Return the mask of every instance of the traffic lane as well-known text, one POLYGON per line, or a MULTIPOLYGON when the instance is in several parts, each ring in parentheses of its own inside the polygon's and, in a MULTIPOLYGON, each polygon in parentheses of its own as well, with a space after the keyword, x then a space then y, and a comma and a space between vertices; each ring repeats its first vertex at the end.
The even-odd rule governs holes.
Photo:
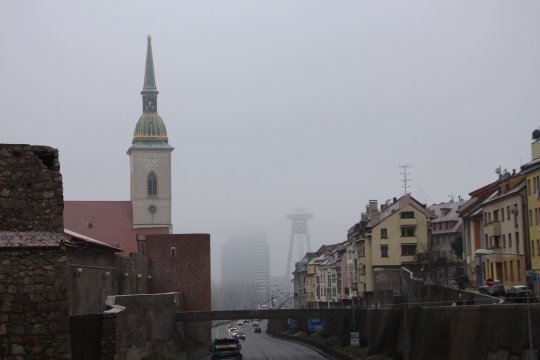
POLYGON ((246 334, 246 340, 241 342, 242 346, 242 352, 244 359, 255 360, 305 360, 326 360, 330 358, 320 354, 314 350, 301 344, 273 338, 269 336, 265 333, 267 321, 261 321, 261 328, 264 330, 260 333, 255 333, 253 327, 250 329, 242 329, 246 334))

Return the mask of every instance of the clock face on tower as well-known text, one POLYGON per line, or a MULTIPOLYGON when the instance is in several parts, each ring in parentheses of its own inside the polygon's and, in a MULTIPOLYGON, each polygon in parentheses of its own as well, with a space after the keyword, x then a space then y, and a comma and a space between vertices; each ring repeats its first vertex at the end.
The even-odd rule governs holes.
POLYGON ((157 168, 158 164, 158 160, 155 158, 149 158, 147 161, 147 167, 152 168, 157 168))

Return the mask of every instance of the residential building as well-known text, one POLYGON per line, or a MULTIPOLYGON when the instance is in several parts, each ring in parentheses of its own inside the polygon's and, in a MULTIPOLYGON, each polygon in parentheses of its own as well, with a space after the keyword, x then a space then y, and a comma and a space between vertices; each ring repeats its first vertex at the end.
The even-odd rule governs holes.
POLYGON ((529 258, 530 270, 527 282, 531 287, 535 295, 540 294, 540 130, 537 129, 532 132, 531 154, 531 161, 521 166, 521 173, 525 176, 526 182, 526 186, 528 237, 529 258))
POLYGON ((481 256, 476 253, 478 249, 482 248, 484 233, 484 222, 482 212, 482 205, 484 201, 497 192, 497 180, 469 193, 470 197, 458 210, 458 212, 463 221, 462 231, 463 239, 462 237, 465 268, 465 273, 469 280, 469 283, 477 287, 481 284, 485 278, 482 274, 481 263, 481 256))
POLYGON ((399 198, 388 201, 379 208, 376 200, 370 200, 361 221, 353 232, 355 236, 351 239, 355 245, 358 256, 358 262, 357 266, 359 295, 366 304, 372 301, 375 283, 374 269, 398 269, 404 266, 417 267, 428 262, 429 241, 431 229, 431 221, 434 217, 433 212, 423 204, 414 199, 409 193, 399 198))
POLYGON ((317 254, 312 252, 307 252, 301 260, 295 263, 295 270, 292 275, 293 275, 293 308, 302 309, 307 308, 308 291, 306 287, 307 281, 308 268, 308 264, 317 254))
POLYGON ((430 248, 429 253, 433 262, 444 261, 455 263, 463 259, 462 246, 462 220, 457 212, 458 208, 466 202, 460 199, 459 201, 452 201, 445 203, 435 204, 428 207, 434 213, 435 217, 431 222, 432 232, 431 230, 430 248))
POLYGON ((505 286, 520 285, 525 282, 526 257, 528 252, 525 247, 528 236, 527 231, 526 216, 527 212, 525 181, 524 175, 503 173, 499 177, 497 192, 482 203, 482 212, 484 228, 482 243, 483 248, 494 252, 481 257, 485 261, 484 268, 486 278, 501 280, 505 286))

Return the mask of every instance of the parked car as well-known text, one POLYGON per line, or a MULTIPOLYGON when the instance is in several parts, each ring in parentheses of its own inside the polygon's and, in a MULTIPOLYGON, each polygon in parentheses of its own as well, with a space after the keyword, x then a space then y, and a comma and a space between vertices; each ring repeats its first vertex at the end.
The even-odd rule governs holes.
POLYGON ((482 295, 483 294, 494 296, 501 296, 505 295, 505 289, 501 281, 499 280, 494 280, 493 284, 491 286, 484 283, 484 284, 479 287, 479 291, 482 295))
MULTIPOLYGON (((520 302, 527 302, 527 297, 531 297, 532 295, 532 291, 528 289, 526 285, 517 285, 509 287, 506 291, 506 295, 507 301, 520 302)), ((528 299, 531 301, 532 303, 532 299, 528 299)))

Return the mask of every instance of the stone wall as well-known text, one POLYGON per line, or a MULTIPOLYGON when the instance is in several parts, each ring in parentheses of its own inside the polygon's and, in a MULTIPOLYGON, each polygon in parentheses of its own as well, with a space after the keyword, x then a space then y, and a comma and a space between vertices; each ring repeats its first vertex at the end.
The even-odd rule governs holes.
POLYGON ((181 294, 175 293, 165 294, 109 296, 107 301, 111 309, 106 311, 103 318, 102 355, 101 360, 116 359, 136 360, 145 358, 150 359, 185 359, 185 354, 182 348, 184 336, 181 326, 175 319, 175 314, 182 310, 181 294))
POLYGON ((70 359, 70 352, 68 302, 65 285, 65 252, 64 248, 50 249, 1 249, 0 254, 0 359, 43 358, 70 359))
POLYGON ((143 294, 148 293, 149 283, 153 280, 149 275, 149 259, 141 254, 133 254, 129 257, 101 252, 81 251, 77 249, 68 249, 68 260, 69 264, 68 279, 68 290, 70 302, 70 315, 103 313, 106 309, 106 300, 108 295, 143 294), (79 274, 78 269, 82 269, 79 274))
POLYGON ((46 146, 16 145, 0 144, 0 359, 71 359, 69 317, 69 305, 66 288, 66 253, 63 243, 63 189, 57 150, 46 146))
POLYGON ((58 150, 45 146, 19 145, 0 144, 0 231, 44 231, 63 232, 63 196, 62 177, 60 173, 60 165, 58 159, 58 150))

